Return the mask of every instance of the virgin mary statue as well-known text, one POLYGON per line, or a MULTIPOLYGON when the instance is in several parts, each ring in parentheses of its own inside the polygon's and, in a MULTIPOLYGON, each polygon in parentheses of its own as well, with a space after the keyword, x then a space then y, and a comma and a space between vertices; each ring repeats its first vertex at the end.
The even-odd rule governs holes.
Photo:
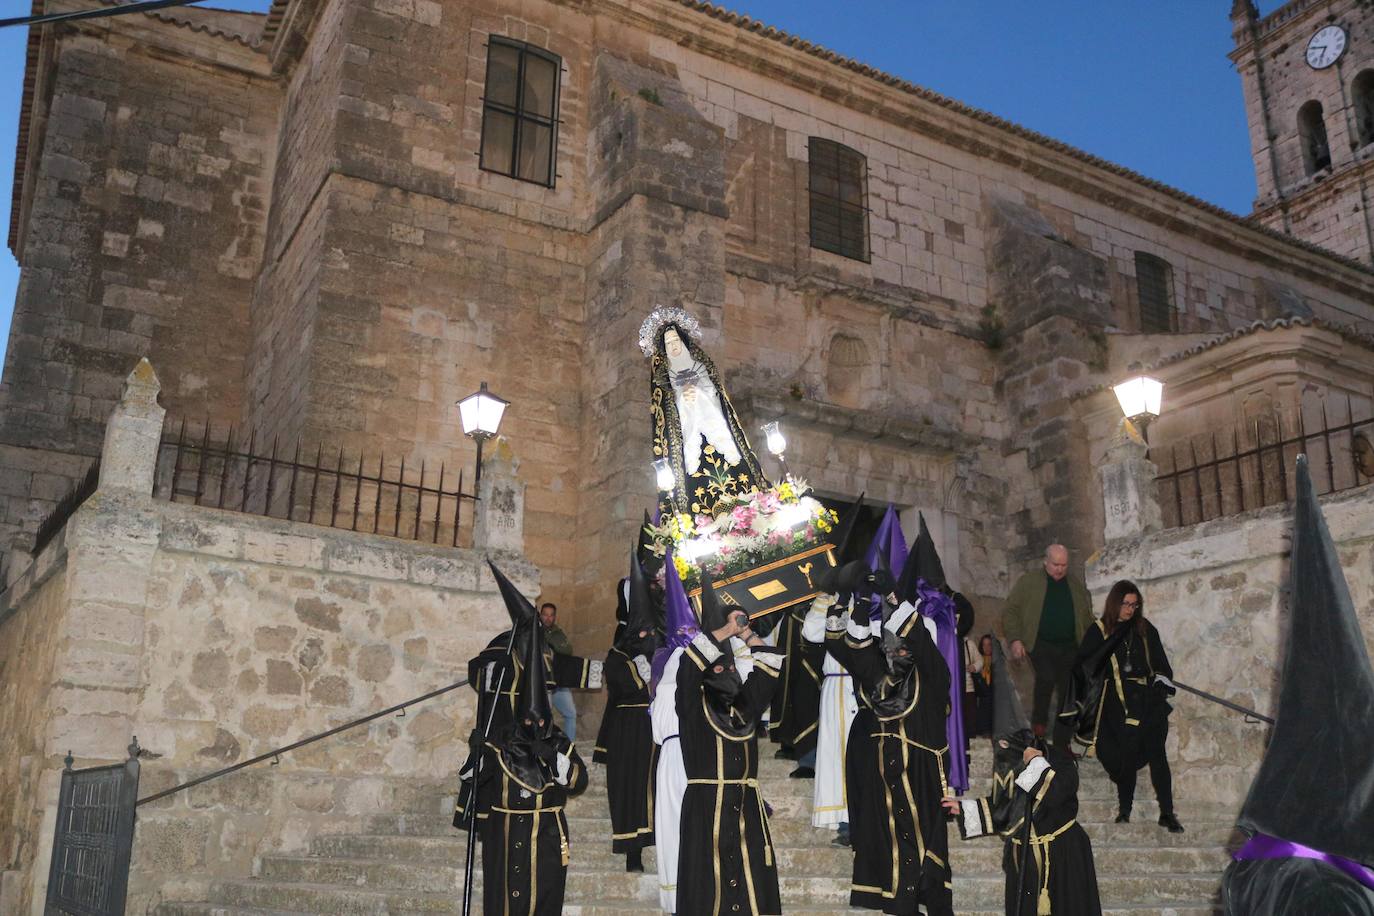
POLYGON ((700 327, 697 320, 680 307, 659 306, 646 319, 640 329, 639 344, 646 357, 652 357, 651 398, 654 458, 668 460, 676 483, 663 508, 680 513, 714 515, 721 502, 769 486, 712 362, 699 345, 700 327))

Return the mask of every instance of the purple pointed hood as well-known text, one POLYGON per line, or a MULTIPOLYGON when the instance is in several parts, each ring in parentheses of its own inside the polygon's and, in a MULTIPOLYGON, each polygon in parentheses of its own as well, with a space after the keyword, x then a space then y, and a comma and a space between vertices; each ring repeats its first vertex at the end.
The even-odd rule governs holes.
POLYGON ((651 693, 655 690, 669 657, 674 649, 686 646, 699 632, 698 622, 687 597, 684 587, 673 562, 672 548, 668 548, 664 561, 665 585, 665 611, 664 646, 655 652, 651 665, 651 693))
MULTIPOLYGON (((889 570, 903 571, 907 561, 908 550, 898 514, 893 505, 890 503, 865 556, 866 564, 870 570, 877 569, 879 554, 883 557, 889 570)), ((879 619, 881 598, 873 595, 870 619, 879 619)))

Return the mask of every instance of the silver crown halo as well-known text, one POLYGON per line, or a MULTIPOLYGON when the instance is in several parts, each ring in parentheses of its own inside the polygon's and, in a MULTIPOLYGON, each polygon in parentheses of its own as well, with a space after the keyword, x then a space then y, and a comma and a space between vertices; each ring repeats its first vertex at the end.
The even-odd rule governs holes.
POLYGON ((680 306, 661 306, 655 308, 642 323, 639 334, 639 346, 645 357, 651 357, 654 353, 658 336, 662 329, 668 325, 676 325, 695 342, 699 342, 701 338, 701 328, 697 319, 680 306))

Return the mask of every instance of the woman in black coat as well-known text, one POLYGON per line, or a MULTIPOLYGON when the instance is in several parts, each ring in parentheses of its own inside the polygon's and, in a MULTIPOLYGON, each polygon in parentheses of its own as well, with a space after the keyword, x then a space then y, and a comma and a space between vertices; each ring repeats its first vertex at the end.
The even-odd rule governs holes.
POLYGON ((1078 730, 1081 739, 1087 731, 1089 754, 1094 751, 1116 786, 1119 804, 1118 823, 1130 821, 1138 770, 1148 764, 1159 807, 1159 824, 1172 832, 1184 831, 1174 812, 1171 773, 1165 750, 1170 706, 1172 669, 1156 628, 1145 618, 1141 592, 1134 583, 1124 580, 1117 582, 1108 594, 1101 619, 1086 633, 1075 665, 1093 669, 1082 673, 1100 684, 1100 694, 1090 728, 1078 730))

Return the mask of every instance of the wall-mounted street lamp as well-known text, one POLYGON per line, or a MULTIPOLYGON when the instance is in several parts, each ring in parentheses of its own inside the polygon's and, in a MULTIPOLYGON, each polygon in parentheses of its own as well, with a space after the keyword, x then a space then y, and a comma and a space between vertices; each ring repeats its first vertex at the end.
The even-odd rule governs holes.
POLYGON ((478 391, 457 402, 464 434, 476 441, 476 471, 474 479, 474 492, 476 492, 482 471, 482 453, 484 442, 496 435, 505 410, 510 402, 491 393, 488 389, 486 381, 482 381, 478 391))
POLYGON ((1128 420, 1139 429, 1142 437, 1148 442, 1147 430, 1151 421, 1159 416, 1162 400, 1163 383, 1156 379, 1143 375, 1134 377, 1116 385, 1113 389, 1123 413, 1128 420))

